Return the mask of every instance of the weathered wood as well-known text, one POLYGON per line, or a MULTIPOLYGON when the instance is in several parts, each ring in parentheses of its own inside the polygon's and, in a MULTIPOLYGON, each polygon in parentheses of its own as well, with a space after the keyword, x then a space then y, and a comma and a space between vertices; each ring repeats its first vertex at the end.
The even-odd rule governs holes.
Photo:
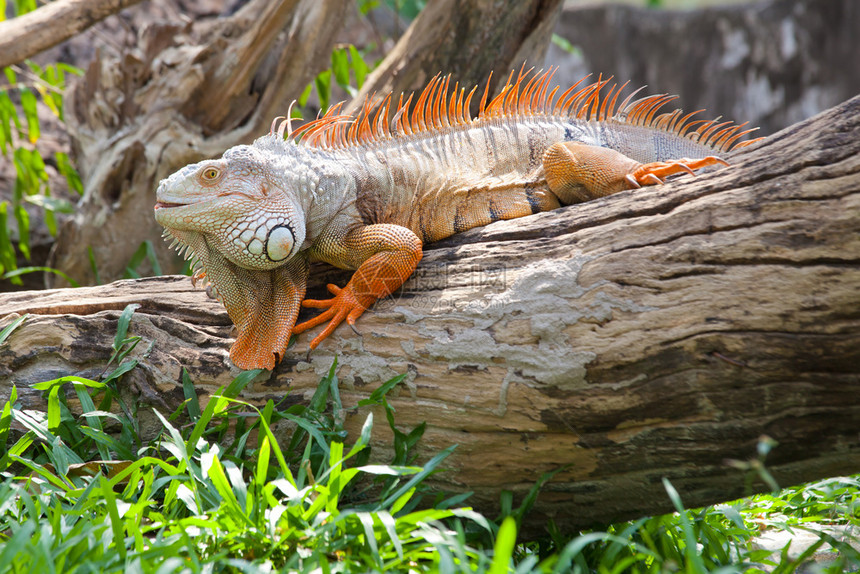
MULTIPOLYGON (((761 434, 780 442, 766 460, 770 470, 783 485, 860 470, 860 128, 860 96, 732 157, 729 168, 518 220, 496 223, 429 246, 416 274, 395 297, 381 302, 358 322, 361 338, 344 325, 305 360, 308 338, 303 336, 284 362, 249 388, 244 397, 257 402, 285 396, 306 402, 336 355, 340 364, 341 396, 350 408, 394 374, 409 373, 391 399, 402 427, 428 422, 421 449, 428 455, 452 444, 460 445, 434 483, 447 490, 473 490, 472 504, 492 513, 504 488, 522 496, 542 473, 564 467, 540 494, 529 524, 539 530, 549 517, 566 529, 673 509, 660 481, 667 476, 690 507, 745 495, 743 472, 726 465, 726 459, 752 459, 761 434)), ((90 288, 0 295, 4 324, 25 312, 32 314, 0 349, 0 394, 6 397, 13 382, 27 407, 44 407, 28 385, 65 374, 99 375, 109 355, 119 312, 128 302, 140 304, 129 329, 144 339, 135 351, 142 364, 125 378, 125 388, 144 403, 168 410, 182 400, 180 370, 184 365, 204 396, 227 382, 238 372, 228 366, 230 323, 223 309, 183 277, 159 277, 90 288)), ((391 443, 382 412, 375 412, 374 444, 377 456, 391 443)), ((327 281, 344 282, 349 274, 319 266, 312 277, 317 293, 327 281)), ((369 409, 352 407, 346 424, 357 433, 369 409)))
POLYGON ((104 19, 140 2, 140 0, 56 0, 31 12, 10 20, 0 22, 0 68, 21 62, 68 39, 104 19))
MULTIPOLYGON (((520 68, 525 62, 539 66, 544 59, 562 6, 561 0, 523 0, 509 3, 500 9, 500 3, 484 0, 436 0, 425 7, 380 64, 370 75, 360 91, 345 108, 348 113, 360 111, 367 97, 379 100, 386 95, 420 90, 438 73, 452 74, 452 79, 467 89, 480 85, 482 90, 490 72, 495 72, 492 81, 491 92, 503 84, 511 70, 520 68)), ((479 98, 475 98, 473 110, 476 114, 479 98)))

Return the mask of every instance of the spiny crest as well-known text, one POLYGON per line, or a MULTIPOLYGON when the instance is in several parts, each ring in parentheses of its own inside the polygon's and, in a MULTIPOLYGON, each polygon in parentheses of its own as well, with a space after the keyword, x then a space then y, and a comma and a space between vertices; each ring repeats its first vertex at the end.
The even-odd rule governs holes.
POLYGON ((217 297, 217 291, 212 283, 207 279, 203 264, 196 256, 189 245, 173 235, 169 230, 165 228, 162 233, 162 238, 170 241, 169 248, 175 250, 180 257, 189 262, 190 269, 192 273, 192 284, 196 286, 197 282, 201 281, 203 287, 210 291, 213 295, 217 297))
POLYGON ((366 144, 401 136, 409 136, 476 124, 489 119, 524 119, 537 116, 561 120, 572 118, 585 121, 609 121, 662 130, 723 152, 748 145, 762 138, 738 142, 740 138, 758 128, 743 130, 747 123, 722 122, 720 117, 710 120, 692 120, 704 109, 685 114, 679 109, 660 113, 660 108, 678 97, 662 94, 633 99, 643 88, 632 91, 619 105, 618 98, 629 82, 619 85, 599 76, 598 81, 579 87, 588 77, 583 78, 558 96, 559 86, 548 89, 556 68, 534 74, 522 67, 514 80, 513 70, 499 94, 488 101, 491 73, 481 99, 477 118, 472 118, 469 108, 477 86, 467 92, 456 83, 451 90, 450 76, 436 75, 422 91, 410 111, 414 92, 405 101, 402 93, 394 107, 391 93, 386 95, 374 113, 373 97, 367 98, 362 110, 355 115, 342 114, 343 101, 332 107, 325 114, 294 129, 290 117, 292 103, 287 118, 279 117, 273 121, 270 133, 300 142, 304 145, 325 148, 341 148, 366 144))

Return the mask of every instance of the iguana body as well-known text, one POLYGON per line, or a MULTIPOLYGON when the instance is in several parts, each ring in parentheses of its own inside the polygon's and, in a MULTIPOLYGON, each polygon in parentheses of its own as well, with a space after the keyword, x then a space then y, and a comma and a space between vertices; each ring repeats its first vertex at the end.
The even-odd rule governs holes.
POLYGON ((616 107, 619 90, 601 94, 605 81, 562 93, 548 92, 550 72, 526 80, 522 75, 488 103, 484 94, 478 119, 467 115, 472 94, 456 88, 449 96, 448 79, 433 79, 409 113, 409 101, 398 105, 389 126, 391 101, 388 97, 373 118, 367 109, 356 118, 338 115, 336 110, 283 136, 287 121, 250 145, 231 148, 219 159, 189 165, 159 184, 155 217, 180 244, 193 254, 199 265, 197 277, 207 277, 239 330, 230 357, 239 368, 272 368, 283 356, 291 335, 327 322, 326 328, 310 343, 313 349, 345 319, 351 324, 378 299, 397 289, 413 272, 422 255, 422 245, 497 220, 515 218, 661 181, 664 176, 723 162, 710 154, 736 148, 741 126, 705 121, 690 122, 679 110, 657 115, 658 109, 672 97, 654 96, 631 102, 629 97, 616 107), (328 285, 335 298, 326 301, 304 300, 304 306, 327 309, 315 318, 295 326, 307 283, 308 261, 319 260, 357 271, 344 289, 328 285))

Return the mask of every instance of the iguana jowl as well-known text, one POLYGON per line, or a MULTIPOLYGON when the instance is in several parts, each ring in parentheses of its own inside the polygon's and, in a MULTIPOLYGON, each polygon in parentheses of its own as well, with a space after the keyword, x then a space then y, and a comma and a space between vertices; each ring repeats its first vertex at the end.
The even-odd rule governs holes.
POLYGON ((675 98, 663 95, 617 101, 622 89, 601 80, 580 88, 581 81, 557 97, 558 88, 549 90, 552 72, 529 77, 521 72, 515 82, 511 76, 499 95, 488 102, 485 90, 477 119, 469 117, 469 105, 475 90, 449 89, 449 79, 437 77, 423 90, 410 112, 411 98, 394 106, 389 95, 373 116, 367 108, 356 117, 340 115, 338 108, 292 131, 289 121, 273 122, 270 133, 251 144, 232 147, 219 159, 190 164, 160 183, 154 217, 198 265, 195 278, 206 277, 239 330, 229 356, 239 368, 271 368, 283 357, 291 335, 328 322, 310 345, 313 349, 345 319, 350 325, 379 298, 392 293, 411 275, 422 256, 422 245, 492 221, 519 217, 659 182, 669 175, 725 162, 711 155, 744 145, 742 125, 696 120, 678 110, 659 114, 660 107, 675 98), (356 271, 345 288, 329 285, 332 300, 304 300, 310 260, 319 260, 356 271), (295 326, 301 304, 326 310, 314 318, 295 326))

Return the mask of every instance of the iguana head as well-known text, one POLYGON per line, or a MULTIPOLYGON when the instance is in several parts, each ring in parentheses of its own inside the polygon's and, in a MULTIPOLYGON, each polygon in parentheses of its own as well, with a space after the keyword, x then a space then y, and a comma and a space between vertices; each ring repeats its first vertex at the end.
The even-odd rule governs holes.
POLYGON ((272 161, 267 159, 268 155, 252 146, 237 146, 227 151, 220 159, 204 161, 186 166, 160 183, 155 208, 155 219, 175 236, 180 235, 174 232, 193 232, 205 235, 209 245, 235 264, 248 269, 269 270, 280 266, 297 253, 305 240, 305 218, 296 198, 283 188, 283 181, 276 174, 272 175, 272 161))
POLYGON ((161 182, 158 188, 155 218, 166 230, 165 235, 176 239, 186 250, 191 252, 199 267, 198 276, 204 277, 212 284, 238 330, 237 339, 230 352, 231 360, 241 368, 272 368, 285 351, 304 295, 307 276, 306 256, 300 252, 306 233, 305 215, 300 203, 297 189, 287 189, 287 172, 273 169, 278 160, 264 150, 251 146, 237 146, 227 151, 221 158, 188 165, 161 182))

